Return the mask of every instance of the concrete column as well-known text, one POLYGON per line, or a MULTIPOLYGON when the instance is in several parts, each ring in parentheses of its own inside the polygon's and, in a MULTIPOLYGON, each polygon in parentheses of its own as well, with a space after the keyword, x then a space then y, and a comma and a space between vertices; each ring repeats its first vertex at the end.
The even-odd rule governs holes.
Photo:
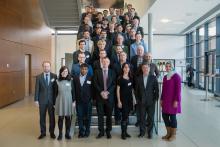
POLYGON ((58 68, 58 64, 56 63, 59 63, 58 54, 58 32, 56 28, 55 31, 55 71, 57 74, 59 69, 58 68))
POLYGON ((152 51, 153 46, 152 48, 153 41, 153 35, 152 20, 152 13, 148 13, 148 52, 152 52, 152 51))

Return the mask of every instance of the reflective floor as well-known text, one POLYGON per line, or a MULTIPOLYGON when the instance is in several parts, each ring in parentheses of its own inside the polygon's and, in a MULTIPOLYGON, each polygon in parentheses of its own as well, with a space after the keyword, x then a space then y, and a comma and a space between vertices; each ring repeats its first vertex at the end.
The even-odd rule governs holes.
MULTIPOLYGON (((112 139, 108 140, 105 138, 97 140, 95 137, 97 134, 97 129, 93 127, 92 132, 90 137, 85 139, 78 139, 76 134, 74 138, 68 141, 65 139, 61 141, 53 140, 48 136, 42 140, 38 140, 37 138, 39 134, 39 123, 38 108, 35 107, 32 97, 28 97, 21 101, 4 108, 0 110, 0 117, 1 115, 0 124, 0 147, 46 147, 50 146, 57 147, 67 147, 65 146, 74 147, 99 147, 97 146, 106 147, 166 147, 220 147, 220 107, 215 106, 220 106, 220 102, 215 99, 213 99, 211 94, 209 94, 211 101, 205 102, 200 100, 205 97, 205 92, 203 91, 196 90, 183 87, 182 91, 182 105, 183 113, 178 116, 178 124, 177 139, 172 142, 167 142, 162 140, 161 137, 165 132, 163 121, 159 125, 159 135, 154 134, 154 136, 152 140, 147 139, 147 137, 141 139, 137 137, 138 133, 138 128, 134 127, 129 127, 128 131, 133 137, 125 141, 120 139, 120 127, 114 127, 112 133, 112 139)), ((59 133, 56 127, 56 135, 59 133)))

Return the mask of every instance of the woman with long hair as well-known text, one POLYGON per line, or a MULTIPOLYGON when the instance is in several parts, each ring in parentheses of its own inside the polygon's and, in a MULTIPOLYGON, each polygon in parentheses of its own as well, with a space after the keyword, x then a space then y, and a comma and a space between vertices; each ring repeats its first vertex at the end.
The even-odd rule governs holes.
POLYGON ((131 71, 131 67, 129 63, 125 63, 122 65, 122 69, 121 74, 118 79, 117 84, 117 93, 118 107, 121 108, 122 112, 121 131, 122 129, 121 138, 124 140, 131 137, 127 132, 127 128, 129 116, 129 114, 133 107, 133 98, 132 94, 133 90, 133 77, 131 71))
POLYGON ((65 125, 66 129, 65 136, 66 139, 71 139, 70 133, 71 121, 71 117, 74 113, 73 107, 74 109, 75 105, 75 98, 73 81, 71 78, 70 73, 68 67, 64 66, 60 68, 59 72, 59 76, 57 82, 56 80, 57 86, 56 87, 57 94, 55 107, 55 111, 58 116, 58 121, 59 135, 57 139, 60 140, 62 139, 62 135, 63 123, 64 117, 65 119, 65 125))

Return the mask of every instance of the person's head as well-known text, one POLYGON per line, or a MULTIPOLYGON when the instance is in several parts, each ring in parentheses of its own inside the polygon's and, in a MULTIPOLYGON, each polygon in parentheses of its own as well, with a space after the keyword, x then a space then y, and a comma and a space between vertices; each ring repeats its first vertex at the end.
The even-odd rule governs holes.
POLYGON ((122 66, 121 72, 121 76, 125 75, 123 74, 128 74, 129 78, 132 78, 131 67, 131 65, 130 64, 126 62, 126 64, 125 62, 122 66))
POLYGON ((99 21, 103 19, 103 13, 99 12, 97 13, 97 17, 99 21))
POLYGON ((140 22, 140 18, 137 16, 136 15, 133 19, 133 24, 134 26, 138 26, 140 22))
POLYGON ((135 38, 137 42, 141 41, 142 37, 143 36, 139 33, 136 33, 135 38))
POLYGON ((152 59, 152 55, 149 51, 148 53, 144 54, 144 61, 148 63, 151 63, 152 59))
POLYGON ((97 45, 99 49, 100 50, 104 50, 106 45, 106 41, 104 40, 99 40, 97 43, 97 45))
POLYGON ((85 9, 86 14, 87 13, 91 13, 91 9, 90 6, 86 6, 85 9))
POLYGON ((131 29, 132 28, 130 24, 127 24, 125 30, 125 32, 129 34, 131 29))
POLYGON ((107 56, 106 51, 104 50, 99 50, 99 55, 100 59, 102 59, 107 56))
POLYGON ((172 67, 173 69, 171 62, 167 62, 165 65, 165 68, 167 72, 168 72, 172 71, 172 67))
POLYGON ((115 9, 113 8, 109 8, 110 15, 114 15, 115 9))
POLYGON ((117 32, 122 32, 123 30, 123 26, 120 24, 118 24, 117 27, 117 32))
POLYGON ((107 38, 107 34, 106 30, 102 30, 100 34, 100 38, 105 40, 107 38))
POLYGON ((118 45, 123 45, 124 39, 124 38, 120 33, 119 35, 118 33, 117 38, 116 40, 118 45))
POLYGON ((86 29, 83 33, 83 37, 86 39, 89 39, 90 37, 90 32, 87 30, 86 29))
POLYGON ((49 61, 43 61, 42 65, 43 69, 43 70, 45 73, 49 73, 51 69, 51 62, 49 61))
POLYGON ((90 20, 89 16, 87 16, 89 15, 85 16, 83 21, 85 25, 86 24, 89 24, 90 20))
POLYGON ((116 15, 119 16, 120 16, 120 9, 116 9, 116 15))
POLYGON ((80 40, 79 43, 79 48, 80 50, 84 50, 86 44, 85 40, 80 40))
POLYGON ((115 28, 115 24, 111 22, 109 24, 109 28, 110 30, 114 30, 115 28))
POLYGON ((116 53, 116 54, 120 54, 123 50, 121 45, 117 45, 115 49, 116 53))
POLYGON ((60 82, 62 80, 70 80, 71 78, 69 70, 67 66, 62 66, 59 71, 59 78, 60 82))
POLYGON ((108 23, 108 19, 105 18, 104 20, 103 18, 102 25, 108 25, 109 21, 108 23))
POLYGON ((132 27, 129 33, 129 34, 131 37, 135 37, 136 33, 136 30, 133 28, 132 27))
POLYGON ((127 54, 123 51, 122 51, 119 56, 120 62, 124 63, 125 61, 126 63, 127 58, 127 54))
POLYGON ((127 4, 127 9, 130 10, 131 10, 132 6, 132 4, 127 4))
POLYGON ((142 45, 138 45, 137 48, 137 54, 138 56, 143 57, 144 53, 144 47, 142 45))
POLYGON ((84 63, 80 65, 80 72, 82 76, 86 75, 88 72, 88 64, 84 63))
POLYGON ((144 62, 141 64, 141 67, 143 75, 147 76, 148 74, 149 76, 150 68, 150 67, 148 63, 144 62))
POLYGON ((105 18, 106 17, 108 16, 108 10, 103 10, 103 14, 105 18))
POLYGON ((120 8, 120 15, 123 16, 124 14, 124 9, 122 8, 120 8))
POLYGON ((79 64, 85 63, 86 57, 84 53, 80 53, 79 52, 78 57, 79 64))
POLYGON ((117 16, 115 15, 114 14, 111 18, 111 23, 112 21, 115 25, 117 22, 117 16))
POLYGON ((102 30, 102 28, 100 27, 96 27, 95 31, 97 35, 101 35, 100 34, 102 30))
POLYGON ((102 61, 103 68, 105 69, 109 67, 110 61, 108 57, 104 57, 102 61))

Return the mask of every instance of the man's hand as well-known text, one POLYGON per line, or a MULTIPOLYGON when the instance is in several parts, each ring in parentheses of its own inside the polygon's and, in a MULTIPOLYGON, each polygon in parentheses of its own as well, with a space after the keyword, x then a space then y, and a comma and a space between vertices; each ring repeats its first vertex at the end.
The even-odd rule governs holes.
POLYGON ((39 102, 37 101, 35 101, 35 106, 39 107, 39 102))

